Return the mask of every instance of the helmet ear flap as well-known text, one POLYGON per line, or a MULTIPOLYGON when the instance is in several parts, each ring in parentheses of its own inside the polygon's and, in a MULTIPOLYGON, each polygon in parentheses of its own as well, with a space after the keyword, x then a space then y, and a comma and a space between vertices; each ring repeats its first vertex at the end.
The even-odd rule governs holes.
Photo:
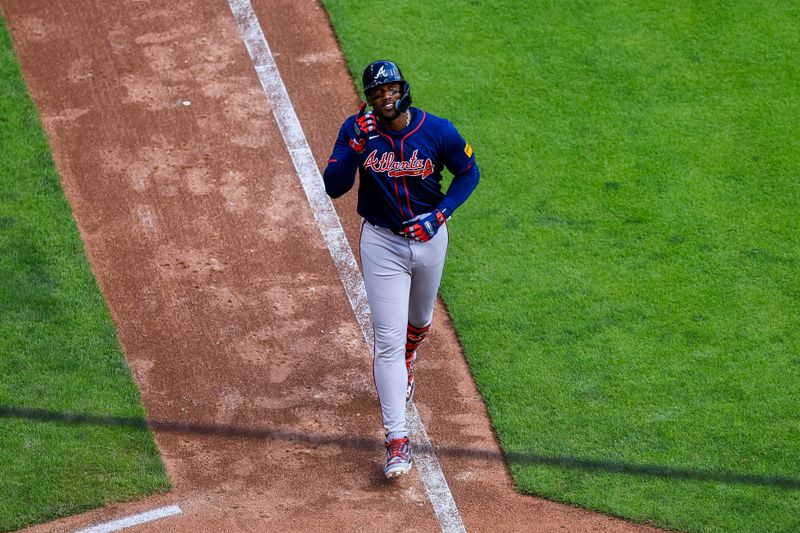
POLYGON ((395 102, 395 107, 398 112, 403 113, 409 108, 412 102, 411 94, 410 89, 410 84, 407 82, 405 82, 403 88, 403 93, 401 97, 395 102))

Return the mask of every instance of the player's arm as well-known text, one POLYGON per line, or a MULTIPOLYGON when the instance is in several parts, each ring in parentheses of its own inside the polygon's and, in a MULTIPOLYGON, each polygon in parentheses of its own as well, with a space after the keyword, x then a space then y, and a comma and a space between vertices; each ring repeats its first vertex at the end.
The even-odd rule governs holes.
POLYGON ((352 117, 345 121, 340 130, 327 164, 322 176, 327 194, 333 198, 338 198, 350 190, 354 186, 356 173, 359 164, 360 154, 352 149, 349 144, 350 138, 349 133, 352 117))
POLYGON ((323 178, 327 194, 333 198, 337 198, 350 190, 354 186, 356 171, 367 142, 367 135, 376 128, 374 117, 371 112, 366 112, 366 104, 362 104, 356 115, 345 120, 340 130, 331 155, 323 174, 323 178))
POLYGON ((441 154, 442 161, 454 177, 444 197, 435 209, 429 213, 425 213, 405 222, 403 230, 406 236, 415 240, 425 242, 431 239, 459 206, 463 204, 477 186, 480 178, 480 173, 471 148, 451 124, 451 130, 445 138, 446 142, 441 154))
POLYGON ((464 203, 478 185, 480 178, 480 172, 472 148, 457 131, 452 124, 442 151, 442 160, 446 168, 452 173, 454 177, 444 197, 437 207, 448 219, 456 209, 464 203))
POLYGON ((477 163, 473 161, 461 174, 454 174, 454 177, 444 197, 437 207, 448 218, 452 215, 455 210, 464 203, 478 185, 480 178, 480 172, 477 163))

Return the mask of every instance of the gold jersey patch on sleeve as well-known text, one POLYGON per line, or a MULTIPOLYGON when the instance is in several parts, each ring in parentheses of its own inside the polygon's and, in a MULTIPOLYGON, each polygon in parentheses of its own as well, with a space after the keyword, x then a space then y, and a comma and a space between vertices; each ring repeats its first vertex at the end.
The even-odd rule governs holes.
POLYGON ((468 157, 472 157, 473 151, 469 143, 466 143, 465 148, 464 146, 464 151, 467 156, 468 157))

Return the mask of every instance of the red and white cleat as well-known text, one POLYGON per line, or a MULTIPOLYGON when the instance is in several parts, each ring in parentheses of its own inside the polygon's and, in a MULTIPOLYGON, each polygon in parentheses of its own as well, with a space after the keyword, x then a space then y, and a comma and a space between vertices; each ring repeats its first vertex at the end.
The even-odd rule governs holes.
POLYGON ((409 473, 412 467, 413 462, 410 447, 409 440, 406 436, 399 439, 385 440, 386 454, 386 465, 384 469, 384 474, 389 480, 409 473))

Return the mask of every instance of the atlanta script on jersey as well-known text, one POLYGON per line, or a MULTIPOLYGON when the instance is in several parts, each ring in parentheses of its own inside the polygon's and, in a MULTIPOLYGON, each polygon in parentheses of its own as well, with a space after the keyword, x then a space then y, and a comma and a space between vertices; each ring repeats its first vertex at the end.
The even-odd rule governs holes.
POLYGON ((409 125, 401 131, 391 131, 380 126, 369 136, 364 150, 357 154, 350 146, 351 133, 354 129, 355 115, 348 117, 341 126, 334 148, 323 175, 326 192, 335 199, 350 190, 354 186, 356 170, 360 172, 357 212, 371 224, 398 231, 403 228, 404 222, 438 209, 449 218, 474 190, 479 180, 479 172, 472 149, 449 121, 413 107, 408 110, 412 115, 409 125), (446 193, 441 190, 442 172, 445 168, 455 176, 446 193))
POLYGON ((408 160, 396 161, 394 152, 383 152, 378 160, 377 154, 379 150, 375 149, 369 154, 363 165, 365 168, 377 173, 386 173, 386 175, 393 178, 412 177, 416 176, 424 179, 434 172, 434 168, 433 161, 427 157, 423 162, 418 156, 418 150, 414 150, 411 156, 408 160))

